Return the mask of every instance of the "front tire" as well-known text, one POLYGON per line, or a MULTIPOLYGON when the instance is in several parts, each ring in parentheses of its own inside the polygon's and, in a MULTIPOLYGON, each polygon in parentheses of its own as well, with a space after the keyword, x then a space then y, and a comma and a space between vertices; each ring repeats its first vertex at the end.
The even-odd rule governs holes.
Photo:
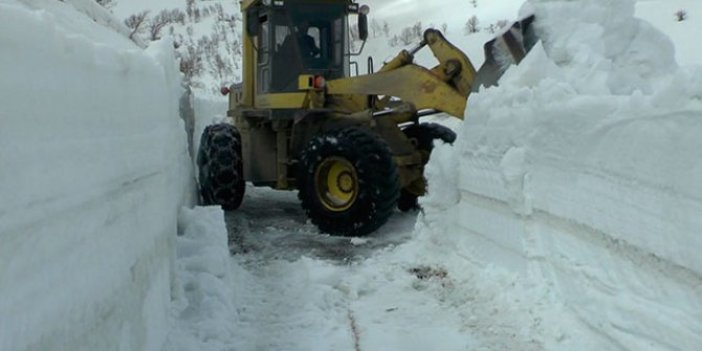
POLYGON ((241 138, 239 132, 233 125, 223 123, 207 126, 202 134, 197 158, 199 187, 202 205, 220 205, 224 211, 235 210, 241 206, 245 190, 245 183, 243 175, 243 165, 241 155, 241 138))
POLYGON ((388 145, 374 133, 360 128, 345 128, 331 131, 315 137, 309 142, 302 152, 298 169, 299 198, 308 217, 321 231, 334 235, 359 236, 371 233, 387 222, 393 211, 399 195, 400 189, 398 172, 388 145))

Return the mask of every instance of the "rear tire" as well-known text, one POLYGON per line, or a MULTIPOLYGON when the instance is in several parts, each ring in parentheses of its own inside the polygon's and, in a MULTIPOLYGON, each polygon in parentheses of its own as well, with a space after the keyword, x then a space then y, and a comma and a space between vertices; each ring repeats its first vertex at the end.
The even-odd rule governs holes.
MULTIPOLYGON (((424 167, 428 162, 434 146, 433 143, 437 139, 452 145, 456 138, 456 134, 450 129, 442 125, 434 123, 423 123, 413 125, 403 129, 404 133, 422 154, 422 173, 424 173, 424 167)), ((398 209, 403 212, 421 209, 418 203, 418 197, 424 194, 418 194, 416 190, 413 191, 407 188, 403 188, 397 204, 398 209)), ((426 179, 421 179, 422 183, 426 184, 426 179)), ((414 188, 422 188, 425 186, 418 186, 414 188)))
POLYGON ((386 222, 393 212, 399 196, 400 188, 398 172, 388 145, 374 133, 360 128, 346 128, 331 131, 315 137, 309 142, 302 152, 298 169, 299 198, 308 217, 322 231, 333 235, 354 236, 366 235, 376 230, 386 222))
POLYGON ((197 157, 199 187, 202 205, 220 205, 224 211, 235 210, 241 206, 245 190, 245 183, 243 175, 243 165, 241 155, 241 138, 239 132, 233 125, 223 123, 207 126, 202 134, 197 157))

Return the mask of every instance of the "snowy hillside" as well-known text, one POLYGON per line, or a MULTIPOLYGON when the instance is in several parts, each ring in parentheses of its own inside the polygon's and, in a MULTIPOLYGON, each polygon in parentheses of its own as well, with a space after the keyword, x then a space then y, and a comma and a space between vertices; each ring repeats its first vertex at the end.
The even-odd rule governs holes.
POLYGON ((164 0, 152 1, 130 0, 118 0, 111 9, 115 16, 129 23, 134 36, 145 42, 151 41, 166 36, 173 37, 176 55, 187 84, 200 96, 218 95, 220 88, 241 80, 241 50, 240 37, 241 17, 237 1, 217 0, 164 0))
MULTIPOLYGON (((174 38, 181 69, 186 72, 186 79, 198 95, 216 98, 219 88, 241 80, 241 61, 240 38, 241 15, 237 1, 213 0, 156 0, 147 2, 136 0, 115 0, 110 8, 115 17, 123 21, 142 14, 144 20, 134 36, 147 43, 153 38, 171 34, 174 38)), ((433 27, 442 30, 447 38, 467 52, 478 67, 483 59, 482 44, 491 38, 501 26, 518 17, 523 0, 474 1, 456 0, 443 1, 441 6, 428 6, 420 2, 384 0, 360 1, 371 6, 371 35, 363 54, 357 58, 360 74, 367 72, 367 56, 373 56, 377 70, 382 62, 395 55, 401 48, 415 45, 420 39, 416 36, 409 36, 406 43, 397 39, 407 29, 417 25, 422 29, 433 27), (472 16, 476 19, 472 24, 475 32, 468 32, 468 23, 472 16)), ((694 21, 674 22, 674 14, 680 10, 693 15, 702 11, 699 1, 691 0, 658 1, 653 0, 642 0, 637 3, 637 15, 648 20, 681 44, 679 59, 684 64, 696 63, 685 59, 698 56, 698 48, 689 32, 696 29, 694 21)), ((433 63, 433 58, 429 52, 422 52, 416 59, 427 66, 433 63)), ((353 47, 360 48, 360 43, 356 42, 353 47)))
MULTIPOLYGON (((580 1, 508 0, 447 1, 369 0, 377 28, 359 61, 363 74, 367 55, 373 55, 377 70, 383 60, 414 44, 392 41, 413 25, 446 27, 448 38, 465 51, 479 68, 491 25, 534 10, 541 40, 521 66, 510 68, 499 86, 471 95, 465 121, 447 120, 460 134, 454 146, 437 145, 428 169, 430 192, 420 213, 396 213, 382 229, 365 239, 324 236, 307 220, 294 193, 249 187, 241 210, 223 214, 218 207, 187 208, 192 204, 192 164, 180 108, 193 105, 196 133, 226 111, 225 99, 215 94, 221 84, 239 80, 238 62, 239 18, 237 1, 117 0, 109 12, 89 0, 1 0, 0 5, 0 273, 0 350, 244 350, 417 350, 698 350, 702 344, 702 260, 696 253, 702 245, 702 153, 702 53, 697 37, 702 30, 702 4, 697 0, 594 0, 580 1), (144 13, 143 29, 134 32, 123 20, 144 13), (193 100, 183 96, 182 79, 196 92, 193 100), (466 34, 466 24, 475 15, 478 32, 466 34), (674 18, 679 9, 686 13, 684 22, 674 18)), ((433 60, 427 50, 416 59, 429 66, 433 60)))
POLYGON ((56 1, 52 0, 18 1, 0 1, 0 190, 0 350, 158 350, 169 328, 170 294, 178 207, 191 203, 187 193, 190 170, 183 124, 179 115, 178 104, 182 91, 170 41, 156 42, 145 51, 126 38, 118 22, 91 0, 56 1))

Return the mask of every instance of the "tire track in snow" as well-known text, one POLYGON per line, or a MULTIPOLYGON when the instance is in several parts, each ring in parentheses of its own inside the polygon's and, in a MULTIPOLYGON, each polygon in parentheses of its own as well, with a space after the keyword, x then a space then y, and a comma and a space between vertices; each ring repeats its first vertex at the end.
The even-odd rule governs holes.
POLYGON ((404 243, 411 237, 416 214, 396 214, 381 230, 366 238, 359 240, 343 237, 335 237, 319 233, 316 227, 308 222, 295 193, 256 188, 249 186, 242 207, 238 210, 225 213, 225 221, 230 238, 230 246, 233 253, 232 264, 235 274, 242 284, 235 302, 239 309, 243 340, 237 340, 239 350, 360 350, 361 344, 359 327, 354 316, 349 325, 351 299, 348 292, 344 287, 344 279, 353 273, 351 264, 361 262, 378 251, 404 243))

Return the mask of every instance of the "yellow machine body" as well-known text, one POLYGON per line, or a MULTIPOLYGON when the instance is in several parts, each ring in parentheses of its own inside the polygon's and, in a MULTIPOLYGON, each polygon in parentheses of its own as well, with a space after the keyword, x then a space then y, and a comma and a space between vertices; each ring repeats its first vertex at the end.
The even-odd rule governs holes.
MULTIPOLYGON (((350 0, 244 0, 240 3, 243 14, 243 82, 231 87, 228 116, 232 117, 242 136, 242 154, 245 181, 278 189, 293 189, 297 186, 293 170, 300 150, 310 138, 321 132, 342 126, 358 126, 369 129, 380 135, 390 148, 398 168, 402 188, 421 196, 425 190, 423 168, 426 158, 402 131, 402 124, 416 122, 420 116, 436 113, 445 113, 463 120, 469 94, 477 88, 475 84, 478 73, 469 59, 462 51, 446 40, 438 30, 432 29, 425 31, 423 39, 413 50, 403 50, 374 73, 352 76, 350 67, 353 54, 349 52, 349 17, 359 14, 359 5, 350 0), (292 35, 300 23, 312 24, 312 31, 322 38, 326 32, 328 44, 321 39, 316 42, 336 55, 328 60, 335 62, 334 71, 321 66, 299 64, 295 65, 294 55, 283 56, 284 34, 292 35), (414 53, 427 46, 439 62, 436 67, 426 68, 414 63, 414 53), (275 83, 280 76, 287 76, 283 83, 275 83)), ((499 71, 499 67, 492 67, 491 72, 499 71)))

